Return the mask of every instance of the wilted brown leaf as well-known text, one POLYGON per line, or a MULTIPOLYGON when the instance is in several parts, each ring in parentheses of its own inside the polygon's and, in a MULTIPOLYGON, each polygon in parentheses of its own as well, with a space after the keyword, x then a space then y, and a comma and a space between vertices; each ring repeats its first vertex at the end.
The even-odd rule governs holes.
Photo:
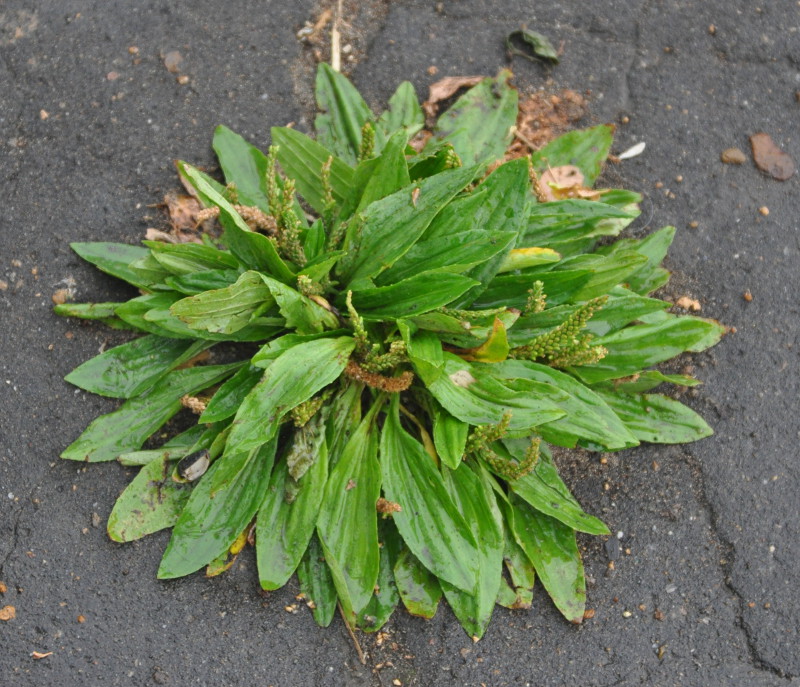
POLYGON ((547 202, 572 198, 580 198, 590 200, 599 200, 601 192, 584 186, 584 177, 579 168, 573 165, 564 165, 559 167, 549 168, 539 177, 537 185, 537 192, 540 202, 547 202))
POLYGON ((790 155, 782 150, 776 145, 768 134, 761 132, 750 136, 750 140, 754 161, 757 167, 762 171, 776 179, 783 181, 789 179, 795 172, 796 167, 794 161, 790 155))
POLYGON ((422 106, 427 117, 435 117, 438 111, 438 103, 454 95, 459 89, 474 86, 486 77, 484 76, 453 76, 446 77, 430 85, 429 90, 429 96, 428 100, 424 102, 422 106))
POLYGON ((553 93, 537 92, 520 100, 515 135, 507 151, 506 158, 511 159, 529 154, 533 150, 537 150, 558 136, 569 130, 573 124, 579 121, 586 115, 588 107, 586 99, 574 90, 566 89, 553 93))

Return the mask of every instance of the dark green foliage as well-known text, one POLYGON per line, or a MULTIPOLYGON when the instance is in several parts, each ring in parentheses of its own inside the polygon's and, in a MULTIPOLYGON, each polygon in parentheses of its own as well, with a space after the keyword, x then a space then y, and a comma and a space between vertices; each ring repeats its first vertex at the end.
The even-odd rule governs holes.
POLYGON ((697 380, 648 368, 685 352, 700 351, 718 342, 724 327, 713 321, 665 313, 670 304, 649 295, 670 277, 660 265, 675 232, 669 227, 641 239, 610 240, 638 215, 638 195, 619 190, 600 191, 599 198, 539 202, 528 172, 574 164, 593 183, 609 151, 612 129, 605 126, 566 134, 531 156, 500 164, 518 109, 507 71, 479 83, 440 117, 424 152, 415 155, 407 143, 425 122, 412 87, 404 83, 378 118, 344 77, 323 64, 317 77, 317 140, 288 128, 272 129, 273 145, 266 155, 223 126, 213 136, 226 186, 182 162, 178 171, 219 221, 221 233, 201 236, 202 244, 72 244, 79 256, 143 291, 126 303, 62 304, 55 312, 134 330, 142 335, 81 365, 66 378, 78 387, 125 401, 119 409, 94 421, 61 457, 90 462, 116 459, 142 469, 119 498, 107 524, 110 537, 126 542, 164 528, 174 528, 158 577, 184 576, 206 566, 209 576, 226 570, 247 541, 255 542, 260 582, 265 589, 279 589, 295 571, 318 623, 328 625, 338 604, 348 625, 372 632, 383 625, 400 602, 413 614, 431 618, 443 595, 470 636, 483 636, 496 603, 515 608, 529 607, 536 577, 567 620, 581 622, 587 590, 575 533, 609 534, 606 525, 583 510, 559 476, 549 445, 613 451, 647 442, 676 443, 704 438, 712 431, 696 413, 664 393, 650 393, 660 384, 694 385, 697 380), (197 410, 197 424, 157 448, 141 449, 185 405, 197 410), (238 363, 214 364, 218 342, 245 342, 238 363), (177 470, 178 460, 208 459, 196 475, 177 470))

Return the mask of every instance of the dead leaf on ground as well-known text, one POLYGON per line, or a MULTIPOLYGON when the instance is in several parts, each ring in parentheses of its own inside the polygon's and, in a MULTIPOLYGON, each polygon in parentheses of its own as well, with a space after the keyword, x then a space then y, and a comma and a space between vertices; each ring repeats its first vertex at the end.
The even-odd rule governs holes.
POLYGON ((554 93, 536 92, 520 100, 515 135, 507 151, 506 160, 527 155, 533 150, 539 149, 560 135, 567 132, 574 124, 586 116, 588 108, 587 100, 579 93, 570 89, 564 89, 554 93))
POLYGON ((427 117, 435 117, 438 112, 438 103, 452 96, 460 89, 474 86, 485 78, 485 76, 450 76, 439 80, 430 85, 429 90, 429 99, 423 103, 422 107, 427 117))
POLYGON ((46 658, 54 654, 52 651, 48 652, 44 652, 32 651, 30 655, 33 659, 38 660, 46 658))
POLYGON ((559 167, 549 168, 539 177, 537 185, 537 192, 540 202, 547 202, 572 198, 578 198, 590 200, 599 200, 601 192, 584 186, 584 177, 580 169, 573 165, 564 165, 559 167))
POLYGON ((701 310, 701 304, 697 299, 693 299, 687 296, 683 296, 678 298, 675 305, 686 310, 699 311, 701 310))
POLYGON ((8 605, 0 609, 0 621, 8 621, 14 619, 16 616, 16 610, 14 606, 8 605))
POLYGON ((784 181, 790 178, 795 172, 795 163, 791 156, 776 145, 769 135, 764 132, 760 132, 750 136, 750 140, 754 162, 760 170, 778 180, 784 181))
POLYGON ((184 195, 173 191, 164 196, 162 205, 167 211, 171 228, 169 232, 154 228, 148 228, 146 236, 150 240, 155 240, 173 243, 186 243, 190 242, 201 243, 198 233, 199 228, 206 230, 209 228, 198 222, 198 215, 203 210, 203 206, 197 198, 190 195, 184 195))

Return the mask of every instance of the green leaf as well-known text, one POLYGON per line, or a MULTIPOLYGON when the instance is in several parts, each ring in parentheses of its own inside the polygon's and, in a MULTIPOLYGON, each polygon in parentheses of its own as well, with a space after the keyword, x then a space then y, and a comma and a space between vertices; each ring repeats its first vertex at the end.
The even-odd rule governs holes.
POLYGON ((274 304, 270 289, 263 281, 261 274, 254 271, 247 271, 239 277, 236 283, 224 288, 207 291, 178 301, 170 307, 170 312, 186 323, 193 329, 202 329, 214 333, 231 334, 245 327, 257 310, 262 311, 274 304))
POLYGON ((478 547, 469 526, 448 493, 441 476, 424 447, 400 426, 398 396, 394 395, 382 432, 380 454, 384 493, 387 499, 400 505, 402 510, 393 514, 393 519, 405 543, 423 565, 441 579, 466 592, 471 592, 476 588, 478 547))
POLYGON ((315 393, 338 378, 348 361, 349 356, 355 345, 354 339, 346 336, 334 339, 324 338, 296 345, 275 359, 266 371, 262 379, 243 400, 234 420, 234 426, 228 438, 226 453, 242 452, 257 446, 273 437, 283 416, 293 408, 312 397, 315 393))
POLYGON ((688 317, 672 318, 653 324, 644 324, 631 326, 595 340, 593 343, 604 346, 609 353, 598 363, 569 369, 573 374, 586 383, 592 384, 610 379, 625 377, 636 373, 647 367, 672 358, 688 350, 695 351, 698 344, 702 343, 704 348, 715 344, 725 331, 724 327, 713 321, 686 316, 688 317))
MULTIPOLYGON (((511 582, 501 586, 498 603, 510 609, 530 609, 533 595, 533 589, 535 582, 535 570, 524 551, 514 538, 513 534, 509 530, 509 525, 504 526, 504 537, 505 547, 503 557, 511 582)), ((500 507, 507 515, 509 506, 501 502, 500 507)))
POLYGON ((624 239, 616 242, 610 246, 601 248, 597 252, 601 254, 612 255, 624 250, 632 250, 644 256, 648 259, 646 264, 627 278, 628 288, 632 291, 643 295, 651 292, 666 284, 669 279, 670 273, 660 266, 674 238, 676 228, 668 226, 657 231, 642 239, 624 239))
POLYGON ((315 119, 315 129, 320 143, 350 165, 355 165, 358 159, 361 142, 361 130, 363 125, 373 118, 372 112, 356 89, 346 77, 334 70, 326 62, 320 62, 317 70, 315 91, 317 106, 321 111, 315 119))
POLYGON ((321 627, 327 627, 331 622, 336 609, 337 597, 336 590, 330 570, 325 562, 322 548, 316 535, 313 535, 306 551, 297 570, 301 591, 307 597, 307 602, 311 605, 314 619, 321 627))
POLYGON ((446 354, 443 367, 433 369, 411 353, 411 359, 415 369, 432 395, 451 414, 458 419, 471 425, 499 423, 507 412, 512 412, 509 427, 511 431, 525 430, 562 417, 565 413, 551 400, 558 391, 548 393, 549 398, 536 397, 535 388, 540 388, 538 383, 528 382, 532 385, 520 391, 509 388, 478 365, 473 365, 451 354, 446 354))
POLYGON ((408 81, 403 81, 388 101, 389 108, 381 114, 377 121, 377 128, 387 139, 399 130, 404 131, 407 141, 423 128, 425 123, 425 117, 420 105, 413 85, 408 81))
POLYGON ((452 144, 464 164, 469 165, 492 162, 502 157, 513 136, 511 128, 515 125, 518 106, 518 93, 507 83, 512 73, 507 70, 502 70, 496 79, 489 78, 485 79, 465 93, 438 119, 429 146, 434 142, 445 141, 452 144))
POLYGON ((392 284, 422 273, 434 271, 445 271, 462 274, 471 268, 484 263, 499 253, 504 252, 512 246, 517 234, 512 232, 488 232, 484 228, 418 242, 390 268, 380 274, 376 281, 380 285, 392 284))
POLYGON ((189 243, 177 244, 171 244, 150 240, 142 242, 150 249, 152 257, 166 270, 175 276, 209 270, 224 269, 238 269, 239 263, 237 259, 229 253, 209 246, 189 243))
POLYGON ((353 305, 365 320, 380 320, 393 319, 418 315, 448 304, 478 282, 468 277, 450 272, 431 272, 417 275, 391 285, 364 290, 354 290, 352 297, 353 305))
POLYGON ((123 280, 138 288, 149 289, 155 284, 162 282, 164 277, 170 274, 158 265, 155 269, 147 269, 136 267, 133 263, 151 254, 147 248, 118 243, 102 242, 92 242, 90 243, 70 243, 72 250, 85 260, 93 264, 102 271, 115 277, 123 280))
POLYGON ((230 203, 207 182, 201 173, 193 167, 184 163, 178 163, 180 174, 194 186, 204 203, 218 207, 220 212, 219 221, 225 229, 222 240, 238 260, 246 267, 266 273, 285 283, 294 281, 294 274, 278 254, 274 242, 264 235, 252 231, 230 203))
POLYGON ((352 258, 346 268, 340 261, 339 266, 341 274, 350 282, 357 279, 374 277, 392 265, 420 238, 435 215, 460 191, 473 179, 478 170, 473 167, 449 170, 429 179, 423 180, 371 204, 364 213, 364 222, 358 233, 344 248, 352 253, 352 258))
POLYGON ((93 358, 79 366, 65 377, 65 381, 93 393, 116 398, 130 398, 137 395, 160 379, 171 370, 185 362, 210 346, 211 342, 199 342, 189 343, 185 341, 147 335, 113 348, 93 358))
POLYGON ((571 300, 575 302, 584 301, 605 294, 615 286, 623 282, 648 262, 646 257, 634 251, 621 251, 611 256, 586 255, 576 256, 563 260, 553 267, 553 271, 573 271, 587 268, 592 273, 588 281, 575 293, 571 296, 571 300))
POLYGON ((586 440, 604 447, 610 451, 638 445, 638 441, 599 395, 569 375, 548 366, 522 360, 510 360, 493 367, 497 375, 511 379, 527 379, 547 384, 567 394, 567 398, 561 400, 552 399, 565 413, 564 417, 539 426, 538 431, 544 440, 560 446, 573 447, 581 440, 586 440))
MULTIPOLYGON (((540 459, 532 472, 516 480, 509 481, 509 485, 514 493, 538 511, 556 519, 573 529, 591 534, 601 535, 610 534, 607 526, 597 518, 584 512, 559 476, 548 449, 543 444, 540 448, 540 459)), ((518 458, 522 456, 529 442, 525 440, 504 440, 503 444, 510 449, 508 455, 518 458)), ((501 444, 494 444, 492 448, 500 453, 501 444)))
POLYGON ((626 393, 630 394, 643 393, 651 390, 663 383, 671 383, 679 386, 692 387, 701 384, 699 380, 687 375, 668 375, 656 370, 650 370, 637 374, 628 380, 622 379, 599 383, 593 387, 597 391, 604 391, 626 393))
POLYGON ((343 388, 333 399, 330 404, 331 411, 326 427, 326 442, 328 447, 330 467, 332 469, 338 461, 344 449, 361 422, 361 397, 364 388, 363 384, 350 381, 343 388))
POLYGON ((216 391, 198 420, 203 423, 210 423, 224 420, 234 415, 242 401, 263 376, 263 370, 252 365, 243 365, 232 377, 222 384, 220 388, 216 391))
POLYGON ((532 154, 531 158, 534 169, 538 172, 543 172, 549 167, 557 167, 565 165, 573 165, 578 167, 584 175, 586 185, 591 186, 600 173, 604 162, 607 158, 613 141, 614 125, 605 124, 582 130, 571 131, 560 136, 532 154))
POLYGON ((67 317, 74 317, 82 319, 99 321, 114 329, 133 329, 133 327, 119 318, 115 314, 116 308, 122 305, 122 303, 83 303, 81 304, 69 303, 56 305, 53 310, 56 315, 67 317))
POLYGON ((534 203, 530 206, 528 222, 522 242, 526 245, 555 247, 559 244, 608 235, 615 235, 639 214, 637 210, 622 208, 604 202, 581 199, 566 199, 544 203, 534 203))
POLYGON ((442 587, 449 604, 465 631, 474 638, 482 637, 491 618, 501 581, 504 544, 502 517, 490 485, 467 466, 454 471, 443 468, 444 483, 455 504, 470 526, 475 540, 480 543, 477 562, 477 587, 470 592, 460 591, 443 580, 442 587))
POLYGON ((225 126, 220 125, 215 130, 212 146, 218 158, 227 183, 234 183, 240 204, 257 207, 267 214, 271 213, 266 193, 266 182, 267 158, 263 153, 240 136, 225 126))
POLYGON ((346 217, 353 213, 362 211, 372 203, 382 199, 409 185, 411 181, 405 155, 407 140, 405 133, 401 131, 391 136, 379 156, 362 162, 356 168, 353 191, 349 202, 344 205, 341 216, 346 217))
POLYGON ((442 590, 437 578, 420 563, 408 548, 402 548, 394 567, 394 575, 396 587, 405 607, 410 614, 428 619, 434 618, 442 595, 442 590))
POLYGON ((393 566, 397 558, 397 550, 400 545, 399 537, 390 520, 382 520, 380 524, 380 537, 381 541, 379 573, 374 594, 359 615, 357 625, 362 631, 370 633, 380 630, 389 618, 398 604, 399 596, 393 570, 393 566))
POLYGON ((254 458, 248 461, 244 469, 223 489, 218 490, 212 497, 211 488, 215 473, 223 464, 219 462, 214 463, 194 488, 189 499, 173 529, 172 535, 158 570, 158 579, 170 579, 187 575, 198 570, 225 552, 252 520, 264 499, 273 464, 277 442, 272 440, 261 447, 254 458))
POLYGON ((324 442, 324 425, 306 426, 295 433, 294 447, 304 440, 304 434, 315 431, 323 441, 312 442, 317 452, 310 456, 312 461, 306 473, 298 480, 293 479, 286 461, 281 461, 275 469, 268 487, 266 497, 258 513, 256 529, 256 547, 259 577, 262 588, 272 590, 282 587, 296 570, 314 532, 321 502, 320 497, 328 477, 328 461, 327 448, 324 442))
POLYGON ((525 308, 530 290, 536 280, 543 283, 548 305, 553 306, 576 300, 576 296, 592 277, 592 272, 586 268, 564 271, 554 271, 499 275, 492 280, 488 287, 477 299, 474 304, 475 308, 513 307, 520 309, 525 308))
POLYGON ((574 531, 569 527, 556 520, 533 509, 518 499, 514 499, 512 505, 513 518, 511 524, 516 540, 525 552, 535 569, 540 581, 558 609, 566 619, 575 624, 582 623, 586 596, 584 570, 574 531))
POLYGON ((320 333, 326 328, 335 330, 340 324, 335 314, 316 303, 296 290, 278 281, 262 275, 263 280, 277 303, 281 315, 285 318, 287 327, 295 329, 298 334, 305 335, 320 333))
POLYGON ((171 479, 171 462, 162 458, 146 464, 118 498, 108 518, 107 527, 108 534, 111 539, 118 542, 129 542, 174 525, 191 494, 191 488, 186 485, 175 482, 171 479))
POLYGON ((705 421, 694 411, 678 401, 659 394, 616 393, 598 390, 598 394, 602 397, 638 439, 646 442, 671 444, 692 442, 712 435, 713 431, 705 421))
POLYGON ((331 568, 335 585, 348 621, 352 625, 355 617, 369 602, 379 574, 380 560, 378 541, 376 501, 380 495, 381 479, 377 456, 378 448, 378 431, 376 417, 379 405, 375 405, 364 419, 345 447, 326 484, 317 524, 317 532, 325 554, 326 561, 331 568))
POLYGON ((337 203, 341 203, 347 199, 352 189, 354 171, 348 164, 332 154, 329 150, 298 131, 283 127, 272 127, 271 132, 272 142, 280 147, 278 153, 278 160, 288 178, 294 179, 299 193, 317 213, 321 214, 325 211, 326 203, 321 176, 322 166, 333 156, 330 177, 332 194, 337 203))
POLYGON ((435 448, 442 462, 452 470, 456 470, 462 461, 469 432, 469 425, 456 418, 436 404, 433 419, 433 437, 435 448))
POLYGON ((205 366, 172 371, 147 391, 123 404, 119 409, 95 419, 79 437, 60 456, 66 459, 93 462, 113 460, 120 454, 140 448, 146 439, 182 408, 180 398, 187 394, 194 394, 219 382, 237 369, 239 363, 229 365, 205 366))
POLYGON ((510 32, 506 39, 506 49, 510 55, 518 55, 534 62, 537 58, 557 64, 559 61, 559 57, 557 52, 548 38, 539 32, 526 29, 510 32), (529 46, 530 52, 522 51, 513 44, 516 39, 529 46))
POLYGON ((198 424, 193 426, 164 443, 159 449, 135 451, 121 454, 118 458, 120 464, 131 467, 144 465, 157 460, 167 460, 174 461, 198 450, 210 447, 220 434, 225 432, 226 427, 224 423, 209 425, 198 424))
POLYGON ((185 274, 178 276, 169 276, 163 282, 172 289, 186 295, 195 295, 210 290, 224 288, 235 283, 240 275, 239 270, 227 269, 217 269, 185 274))

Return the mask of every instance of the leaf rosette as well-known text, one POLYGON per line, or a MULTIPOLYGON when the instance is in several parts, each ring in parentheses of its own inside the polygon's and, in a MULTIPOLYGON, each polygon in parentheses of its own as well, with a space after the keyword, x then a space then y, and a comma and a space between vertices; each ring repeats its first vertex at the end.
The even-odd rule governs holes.
POLYGON ((141 468, 109 514, 108 535, 123 543, 171 526, 172 535, 158 571, 160 579, 225 571, 248 542, 254 544, 262 588, 279 589, 296 573, 318 623, 328 625, 338 604, 348 625, 370 631, 380 629, 400 602, 414 615, 432 617, 443 595, 468 634, 482 637, 495 605, 528 608, 537 577, 563 616, 578 624, 584 616, 585 579, 575 533, 608 534, 607 526, 583 510, 559 476, 550 446, 615 452, 644 442, 691 442, 712 433, 694 411, 654 388, 664 384, 693 386, 692 377, 665 374, 652 367, 684 352, 698 352, 717 342, 724 330, 716 321, 667 313, 670 303, 648 296, 670 278, 660 265, 675 232, 669 226, 642 239, 615 239, 638 214, 639 194, 615 189, 590 190, 610 150, 612 126, 569 132, 526 158, 504 160, 517 114, 517 97, 506 72, 481 82, 461 96, 429 133, 412 85, 403 83, 377 118, 345 77, 322 64, 317 77, 317 140, 290 128, 272 128, 272 144, 266 155, 225 127, 218 127, 213 142, 225 179, 223 184, 184 162, 177 165, 182 179, 206 208, 197 219, 221 229, 198 233, 197 243, 144 242, 143 246, 102 243, 72 244, 78 255, 142 292, 127 302, 59 305, 56 312, 134 331, 141 335, 86 362, 66 377, 77 387, 125 401, 118 409, 95 420, 61 455, 68 460, 114 461, 141 468), (150 441, 184 406, 196 411, 196 423, 155 449, 150 441), (236 361, 217 364, 216 347, 223 342, 241 343, 236 361), (582 182, 569 188, 551 171, 565 167, 582 182))

